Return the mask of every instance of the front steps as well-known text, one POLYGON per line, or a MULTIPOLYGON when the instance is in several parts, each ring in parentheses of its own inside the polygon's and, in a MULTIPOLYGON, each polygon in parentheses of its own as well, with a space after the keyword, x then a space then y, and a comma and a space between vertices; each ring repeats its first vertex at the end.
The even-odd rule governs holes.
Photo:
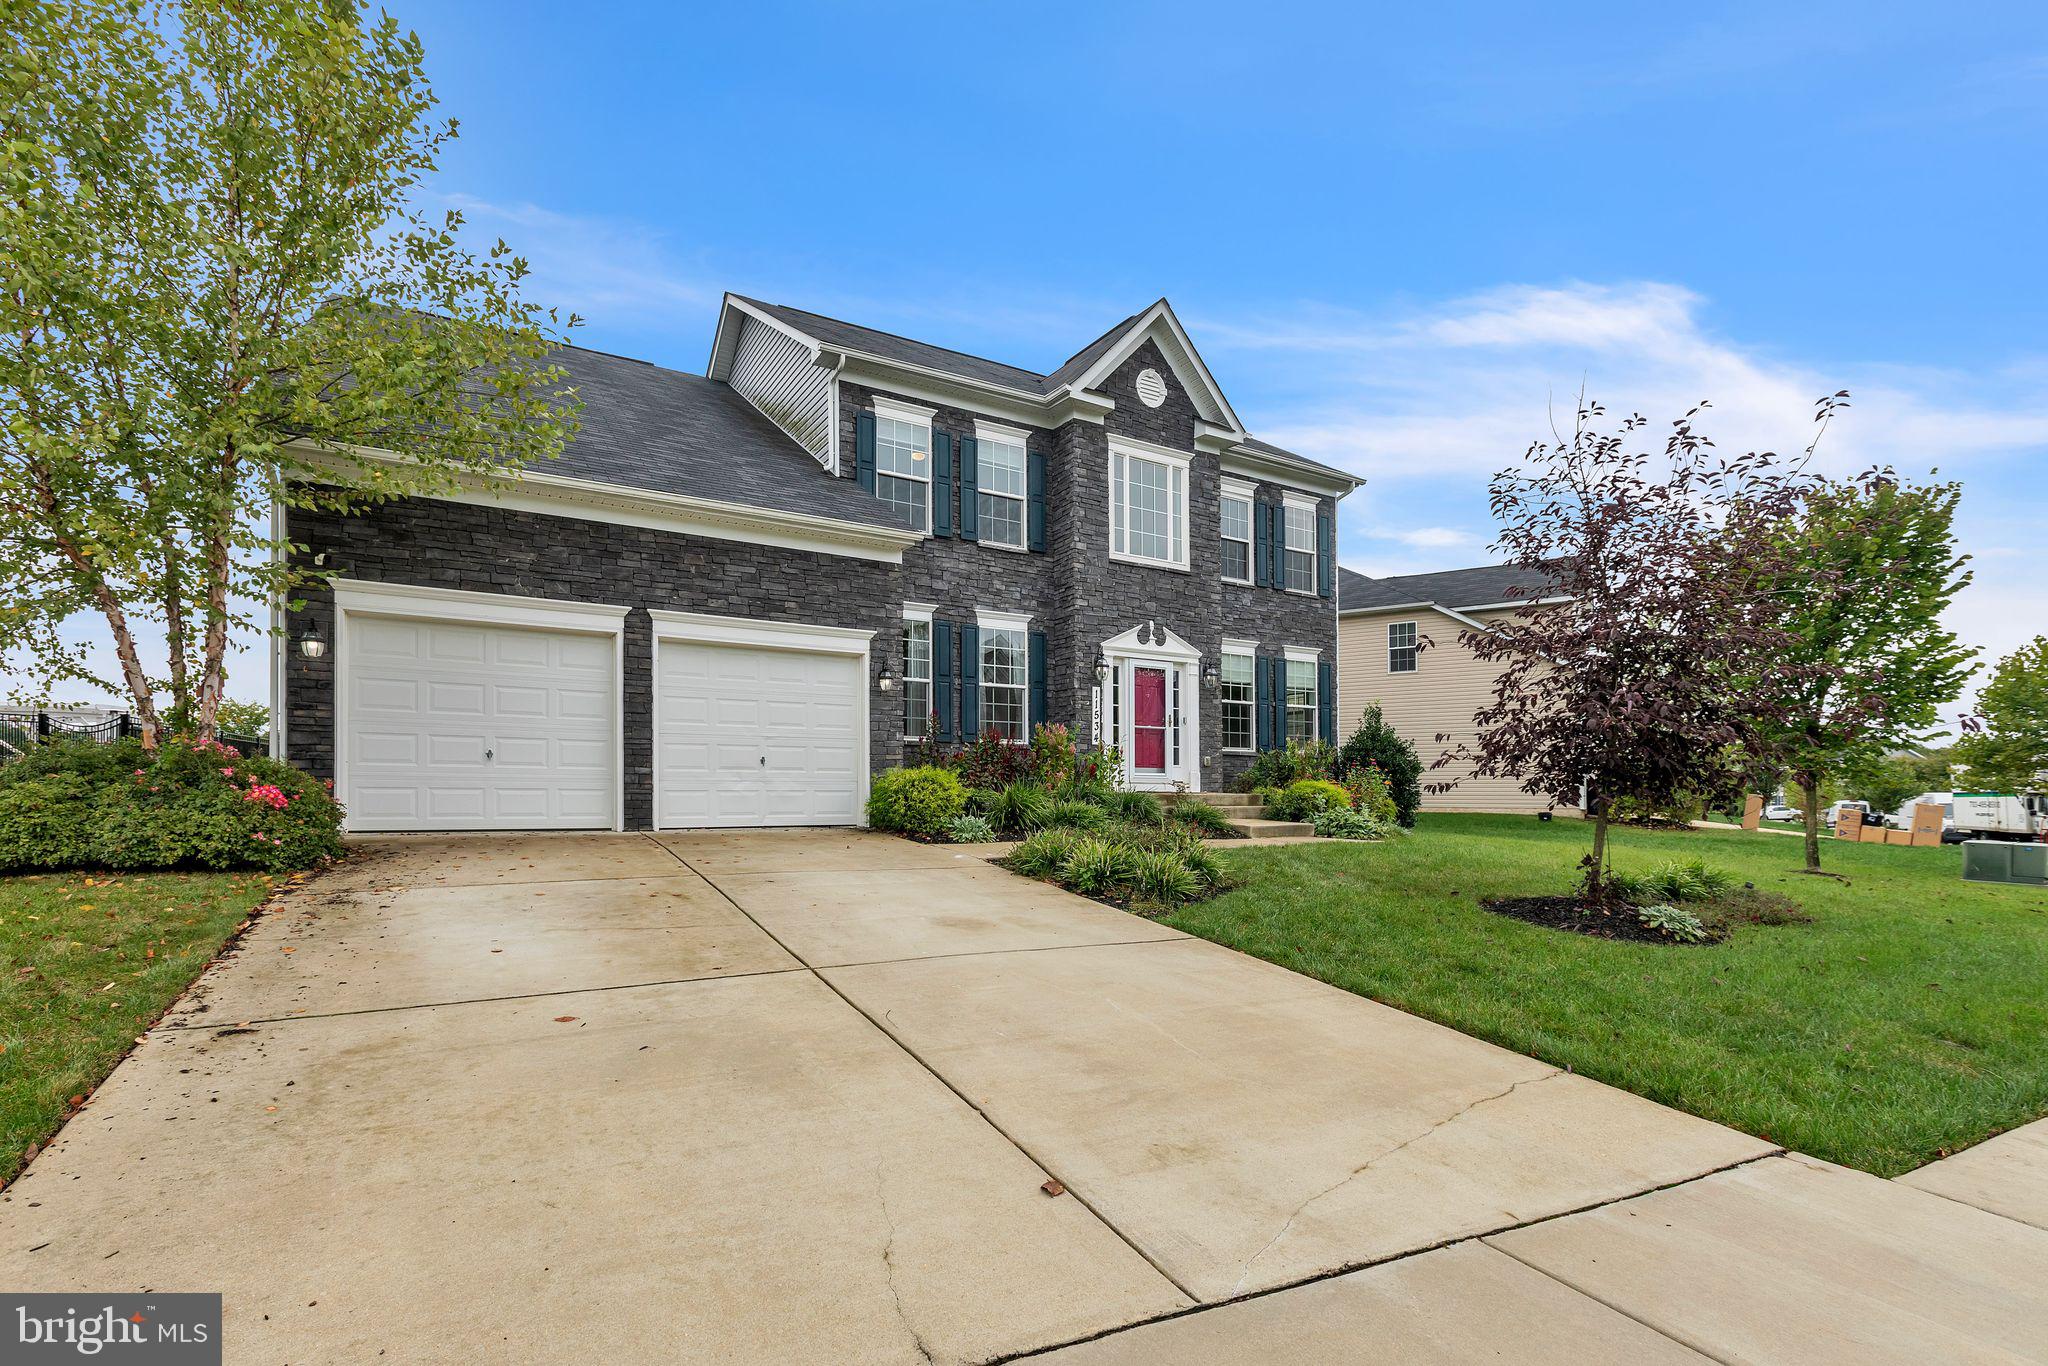
POLYGON ((1225 814, 1233 831, 1243 838, 1258 838, 1313 837, 1313 826, 1305 822, 1289 822, 1264 819, 1262 805, 1249 793, 1225 792, 1202 792, 1198 793, 1158 793, 1162 802, 1169 805, 1182 801, 1199 801, 1217 808, 1225 814))

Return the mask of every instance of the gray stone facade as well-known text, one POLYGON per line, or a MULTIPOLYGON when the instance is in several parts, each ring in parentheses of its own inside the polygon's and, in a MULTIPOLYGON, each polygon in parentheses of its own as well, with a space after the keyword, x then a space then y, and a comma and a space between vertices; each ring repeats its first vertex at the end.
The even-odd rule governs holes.
MULTIPOLYGON (((1195 450, 1198 411, 1165 358, 1148 341, 1101 387, 1117 404, 1102 423, 1076 421, 1030 432, 1028 448, 1046 459, 1046 550, 1035 554, 952 538, 931 538, 907 550, 900 565, 440 500, 404 499, 350 518, 296 510, 288 533, 327 574, 354 579, 627 606, 624 649, 624 809, 627 828, 646 828, 652 821, 652 627, 647 611, 664 609, 858 628, 875 632, 871 668, 902 674, 902 605, 929 602, 942 622, 973 623, 977 609, 1025 613, 1046 637, 1046 718, 1089 734, 1095 663, 1103 642, 1147 622, 1173 631, 1213 663, 1225 636, 1256 641, 1262 654, 1279 655, 1285 647, 1314 647, 1335 664, 1335 599, 1223 583, 1219 535, 1221 456, 1195 450), (1109 437, 1114 433, 1189 453, 1187 571, 1110 559, 1109 437), (1149 367, 1166 379, 1167 399, 1154 409, 1137 398, 1135 376, 1149 367)), ((334 776, 334 658, 310 659, 286 651, 286 732, 290 759, 318 776, 334 776)), ((1201 787, 1225 788, 1249 766, 1249 755, 1221 752, 1216 685, 1203 683, 1199 700, 1201 787)), ((870 760, 878 770, 904 761, 902 694, 870 693, 870 760)), ((856 419, 878 392, 849 382, 840 384, 839 439, 845 478, 853 479, 856 419)), ((312 628, 333 639, 333 595, 316 588, 288 624, 293 640, 312 628)), ((941 406, 933 425, 956 438, 974 433, 973 413, 941 406)), ((1263 504, 1281 501, 1280 486, 1261 482, 1255 495, 1263 504)), ((1334 499, 1319 504, 1334 519, 1334 499)))

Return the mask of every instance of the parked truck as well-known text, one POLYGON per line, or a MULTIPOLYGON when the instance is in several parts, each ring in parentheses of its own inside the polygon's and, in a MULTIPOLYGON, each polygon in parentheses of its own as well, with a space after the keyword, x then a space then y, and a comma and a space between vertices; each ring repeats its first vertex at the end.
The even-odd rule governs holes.
POLYGON ((1952 827, 1962 838, 2025 841, 2039 840, 2048 829, 2048 796, 1993 793, 1958 792, 1952 795, 1952 827))

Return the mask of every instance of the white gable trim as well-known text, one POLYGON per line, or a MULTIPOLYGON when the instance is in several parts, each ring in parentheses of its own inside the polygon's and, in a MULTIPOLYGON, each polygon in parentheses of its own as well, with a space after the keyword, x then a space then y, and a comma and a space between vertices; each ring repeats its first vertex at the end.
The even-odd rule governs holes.
POLYGON ((1158 626, 1156 622, 1148 622, 1141 626, 1135 626, 1103 642, 1101 648, 1106 655, 1137 656, 1189 663, 1201 660, 1201 652, 1170 629, 1158 626), (1141 631, 1152 639, 1140 641, 1141 631))
POLYGON ((1243 440, 1243 426, 1166 300, 1162 298, 1141 315, 1114 345, 1069 387, 1077 391, 1098 389, 1146 340, 1153 339, 1195 404, 1202 417, 1229 430, 1235 439, 1243 440))

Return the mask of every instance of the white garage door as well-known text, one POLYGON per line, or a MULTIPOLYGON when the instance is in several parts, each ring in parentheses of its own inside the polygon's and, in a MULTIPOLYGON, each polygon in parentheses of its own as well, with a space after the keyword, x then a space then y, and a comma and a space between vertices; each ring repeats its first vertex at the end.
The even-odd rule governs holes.
POLYGON ((862 668, 857 656, 664 640, 657 649, 657 825, 667 828, 850 824, 859 821, 865 716, 862 668))
POLYGON ((614 769, 614 638, 603 635, 351 614, 348 619, 342 733, 344 798, 350 829, 372 831, 498 829, 611 828, 618 781, 614 769))

